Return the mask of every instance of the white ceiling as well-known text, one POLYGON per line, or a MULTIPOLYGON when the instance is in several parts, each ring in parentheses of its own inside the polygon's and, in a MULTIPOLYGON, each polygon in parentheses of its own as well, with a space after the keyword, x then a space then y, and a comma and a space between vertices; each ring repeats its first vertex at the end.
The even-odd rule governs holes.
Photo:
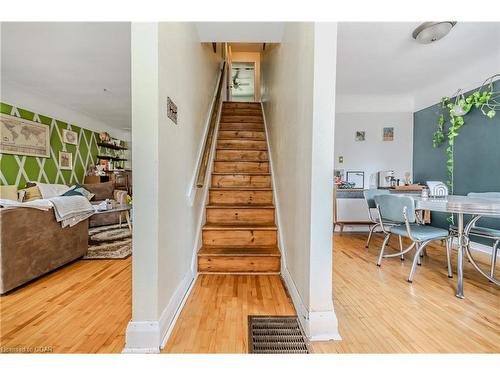
POLYGON ((117 129, 130 128, 131 118, 130 47, 130 23, 107 22, 99 23, 63 23, 48 22, 44 23, 1 23, 1 71, 2 83, 12 83, 25 88, 27 92, 47 98, 54 102, 88 116, 117 129))
POLYGON ((445 38, 428 45, 419 44, 411 37, 412 31, 421 23, 417 22, 386 23, 382 22, 341 22, 338 29, 337 74, 337 95, 352 98, 346 101, 354 101, 358 96, 399 98, 403 96, 413 102, 414 109, 419 109, 437 102, 441 96, 450 95, 459 88, 471 89, 480 85, 485 78, 500 71, 500 23, 489 23, 459 22, 445 38))
POLYGON ((196 22, 199 37, 201 42, 228 42, 251 43, 267 42, 270 43, 274 42, 276 43, 281 42, 285 24, 284 22, 196 22))

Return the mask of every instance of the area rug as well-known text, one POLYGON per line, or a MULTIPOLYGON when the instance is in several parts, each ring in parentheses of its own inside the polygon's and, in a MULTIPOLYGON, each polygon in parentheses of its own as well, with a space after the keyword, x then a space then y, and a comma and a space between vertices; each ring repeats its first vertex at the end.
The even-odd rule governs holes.
POLYGON ((89 229, 89 241, 88 252, 82 259, 124 259, 131 255, 132 251, 132 239, 131 234, 127 226, 125 225, 121 228, 117 225, 111 225, 92 228, 89 229))

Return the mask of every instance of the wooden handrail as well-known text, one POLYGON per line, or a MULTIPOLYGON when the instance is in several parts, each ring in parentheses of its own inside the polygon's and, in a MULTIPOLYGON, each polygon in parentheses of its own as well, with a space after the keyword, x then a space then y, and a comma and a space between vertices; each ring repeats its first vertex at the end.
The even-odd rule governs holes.
POLYGON ((222 67, 217 89, 216 96, 213 107, 211 113, 210 121, 209 126, 205 140, 203 149, 202 158, 201 162, 199 166, 196 180, 196 184, 197 188, 203 187, 208 167, 214 134, 217 123, 218 111, 220 106, 222 89, 222 84, 224 79, 224 75, 226 64, 225 60, 222 67))

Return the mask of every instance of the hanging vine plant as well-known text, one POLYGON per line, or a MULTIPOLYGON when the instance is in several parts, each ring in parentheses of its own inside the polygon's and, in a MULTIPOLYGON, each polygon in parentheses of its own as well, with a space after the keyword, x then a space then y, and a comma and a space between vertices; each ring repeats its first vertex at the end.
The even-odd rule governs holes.
POLYGON ((447 184, 449 188, 450 194, 453 194, 454 186, 454 147, 456 138, 458 137, 460 128, 465 125, 464 117, 474 108, 480 110, 481 113, 488 118, 493 118, 500 109, 500 92, 493 92, 493 83, 495 79, 500 77, 500 73, 490 77, 484 81, 480 88, 476 90, 466 97, 460 90, 451 97, 443 97, 440 102, 440 114, 438 120, 437 129, 433 135, 433 147, 440 147, 447 139, 447 146, 446 151, 447 157, 446 166, 448 179, 447 184))

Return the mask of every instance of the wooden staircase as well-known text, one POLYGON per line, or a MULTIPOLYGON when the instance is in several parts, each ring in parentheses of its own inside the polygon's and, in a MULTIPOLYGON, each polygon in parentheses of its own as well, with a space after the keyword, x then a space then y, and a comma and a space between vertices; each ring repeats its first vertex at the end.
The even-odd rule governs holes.
POLYGON ((198 254, 198 272, 203 273, 280 273, 280 252, 277 246, 277 231, 267 146, 260 103, 224 102, 222 109, 208 203, 206 207, 206 223, 202 230, 202 247, 198 254))

